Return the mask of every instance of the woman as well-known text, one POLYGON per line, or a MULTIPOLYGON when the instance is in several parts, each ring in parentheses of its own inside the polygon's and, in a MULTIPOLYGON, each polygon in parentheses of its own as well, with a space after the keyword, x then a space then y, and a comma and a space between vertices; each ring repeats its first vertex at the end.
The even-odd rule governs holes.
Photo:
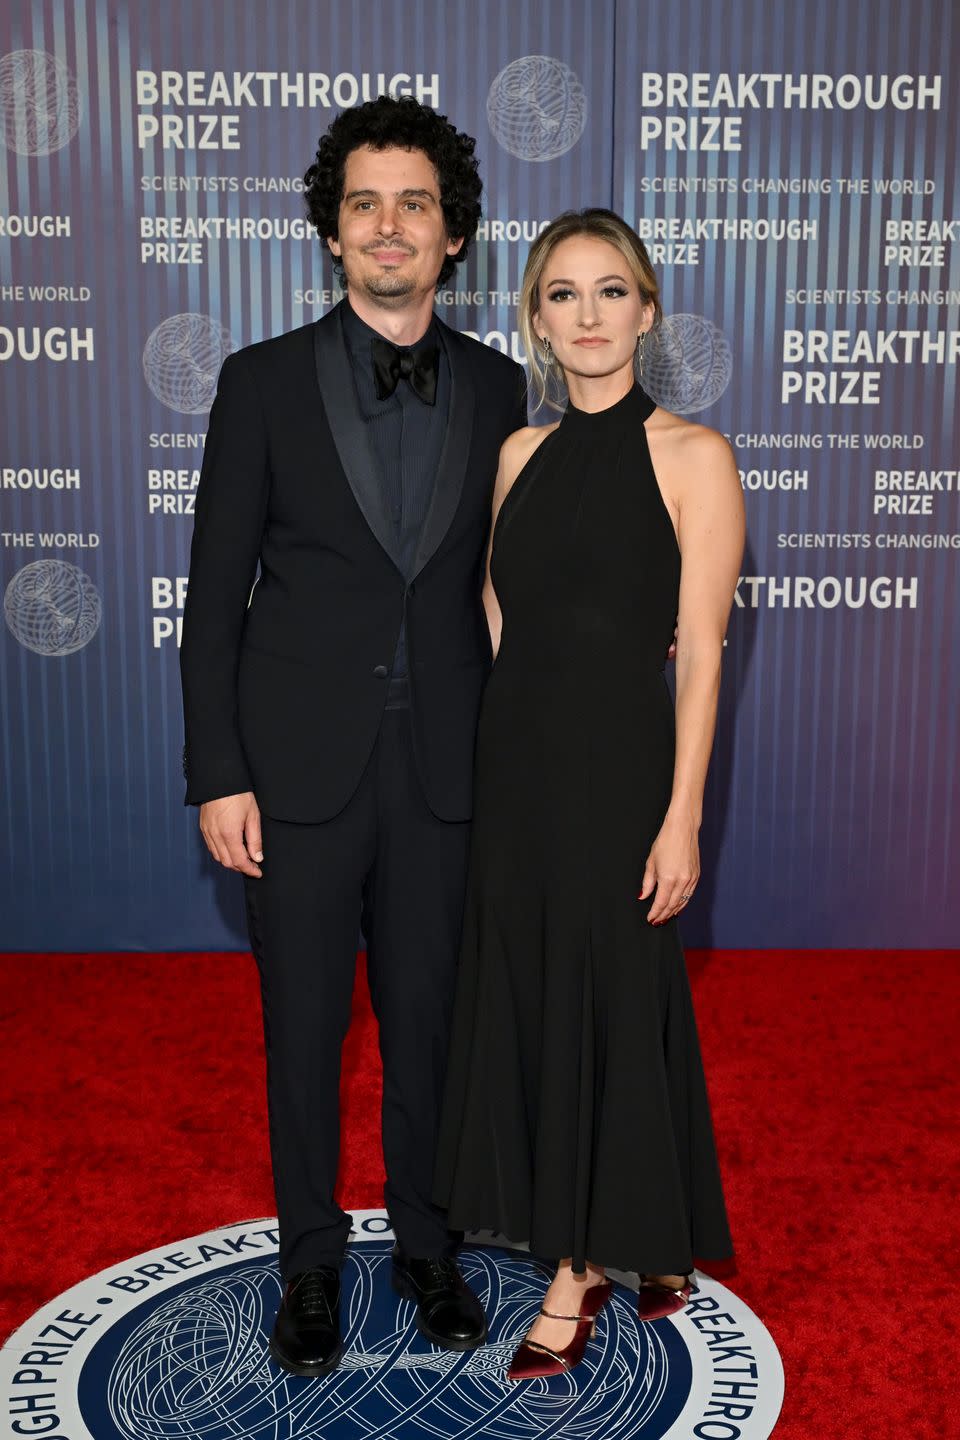
POLYGON ((644 245, 627 224, 607 210, 560 215, 531 247, 521 292, 520 323, 540 399, 565 391, 569 401, 559 423, 516 431, 501 450, 484 598, 496 659, 481 710, 471 868, 434 1197, 457 1229, 487 1228, 529 1242, 533 1253, 560 1259, 540 1315, 511 1361, 510 1379, 558 1373, 578 1362, 610 1290, 605 1266, 639 1272, 638 1314, 650 1320, 684 1307, 692 1292, 693 1257, 716 1260, 732 1254, 696 1031, 676 919, 696 887, 702 796, 715 723, 723 641, 744 543, 743 495, 730 448, 718 433, 658 408, 635 379, 647 333, 662 318, 657 285, 644 245), (676 717, 662 673, 676 620, 676 717))

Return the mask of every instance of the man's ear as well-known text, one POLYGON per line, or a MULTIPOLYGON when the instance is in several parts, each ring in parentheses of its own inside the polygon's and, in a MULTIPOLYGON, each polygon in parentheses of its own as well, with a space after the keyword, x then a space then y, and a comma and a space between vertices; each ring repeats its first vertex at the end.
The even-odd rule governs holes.
POLYGON ((457 255, 462 247, 464 242, 464 238, 460 237, 455 239, 448 239, 446 247, 446 251, 447 255, 452 256, 457 255))
POLYGON ((328 236, 325 240, 330 251, 336 258, 340 258, 341 253, 339 241, 336 236, 328 236))

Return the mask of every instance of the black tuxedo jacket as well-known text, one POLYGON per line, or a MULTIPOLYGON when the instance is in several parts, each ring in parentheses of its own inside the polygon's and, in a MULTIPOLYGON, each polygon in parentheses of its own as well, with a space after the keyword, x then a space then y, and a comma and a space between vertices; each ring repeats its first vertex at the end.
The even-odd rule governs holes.
POLYGON ((197 497, 181 655, 186 742, 184 757, 188 805, 252 789, 264 814, 293 822, 319 822, 341 811, 359 782, 379 728, 401 621, 405 615, 414 744, 420 779, 431 811, 446 821, 469 819, 476 720, 491 649, 480 597, 491 499, 500 446, 507 434, 527 423, 525 374, 513 360, 441 324, 452 380, 447 432, 433 494, 409 583, 401 573, 395 535, 379 474, 359 417, 339 306, 315 323, 235 352, 223 364, 211 413, 197 497))

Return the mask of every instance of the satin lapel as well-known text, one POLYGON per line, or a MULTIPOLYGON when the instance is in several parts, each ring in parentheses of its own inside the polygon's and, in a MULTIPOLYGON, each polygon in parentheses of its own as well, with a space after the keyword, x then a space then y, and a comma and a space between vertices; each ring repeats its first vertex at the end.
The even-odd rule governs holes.
POLYGON ((398 540, 385 501, 384 488, 358 407, 340 313, 343 302, 316 323, 314 329, 314 351, 317 380, 328 421, 341 464, 358 505, 371 531, 395 565, 400 569, 398 540))
POLYGON ((476 395, 465 342, 457 333, 438 321, 442 328, 443 338, 450 366, 451 388, 448 422, 431 503, 422 529, 413 569, 413 578, 421 571, 435 553, 451 525, 462 495, 472 436, 476 395))

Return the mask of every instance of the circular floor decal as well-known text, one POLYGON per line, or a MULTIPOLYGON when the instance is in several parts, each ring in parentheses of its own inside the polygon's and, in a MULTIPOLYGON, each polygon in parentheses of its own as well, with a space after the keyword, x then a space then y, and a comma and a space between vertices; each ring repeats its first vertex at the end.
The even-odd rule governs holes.
POLYGON ((413 1304, 398 1299, 389 1285, 392 1233, 383 1211, 357 1211, 344 1270, 342 1319, 347 1347, 340 1367, 328 1377, 304 1380, 281 1371, 269 1357, 267 1343, 280 1294, 275 1221, 265 1220, 230 1226, 141 1255, 80 1283, 44 1307, 6 1342, 0 1355, 5 1435, 44 1435, 49 1440, 368 1440, 437 1440, 442 1437, 512 1440, 603 1436, 605 1440, 766 1440, 774 1428, 783 1395, 783 1371, 773 1340, 756 1316, 724 1285, 699 1275, 700 1290, 683 1313, 648 1325, 637 1320, 633 1293, 622 1276, 581 1365, 561 1377, 515 1384, 504 1379, 510 1357, 537 1312, 550 1277, 550 1267, 497 1239, 475 1238, 461 1250, 462 1271, 483 1302, 490 1321, 489 1344, 466 1354, 435 1349, 415 1329, 413 1304))

